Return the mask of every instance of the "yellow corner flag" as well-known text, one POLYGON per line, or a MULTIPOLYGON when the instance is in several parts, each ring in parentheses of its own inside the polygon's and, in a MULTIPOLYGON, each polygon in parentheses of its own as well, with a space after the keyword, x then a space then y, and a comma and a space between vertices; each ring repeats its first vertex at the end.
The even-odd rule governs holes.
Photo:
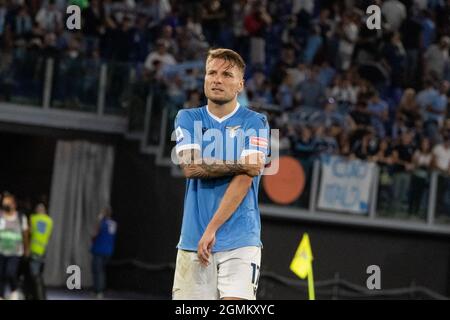
POLYGON ((315 300, 314 284, 313 275, 312 263, 313 257, 309 237, 305 232, 293 259, 291 263, 290 268, 294 273, 302 279, 308 278, 308 286, 309 300, 315 300))

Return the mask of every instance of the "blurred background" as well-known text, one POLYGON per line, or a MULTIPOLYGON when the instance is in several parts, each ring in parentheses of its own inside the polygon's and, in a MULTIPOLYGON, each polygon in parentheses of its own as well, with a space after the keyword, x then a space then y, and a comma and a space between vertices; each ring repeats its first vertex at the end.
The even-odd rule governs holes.
POLYGON ((303 232, 309 234, 314 257, 313 264, 317 299, 442 299, 450 295, 450 61, 450 0, 370 1, 283 0, 275 1, 247 0, 123 0, 0 0, 0 140, 4 149, 0 156, 0 190, 15 194, 19 211, 30 216, 38 202, 46 205, 54 227, 46 249, 43 273, 49 299, 117 298, 170 299, 178 238, 181 226, 185 182, 178 168, 171 162, 173 121, 179 109, 201 106, 206 102, 203 92, 204 60, 209 47, 226 47, 238 51, 247 63, 245 92, 239 96, 240 103, 267 115, 272 129, 279 129, 279 136, 273 138, 272 147, 280 156, 278 174, 264 177, 259 190, 264 249, 258 299, 307 299, 307 285, 288 269, 303 232), (73 3, 81 7, 81 30, 66 29, 66 8, 73 3), (368 30, 366 8, 373 3, 381 8, 381 29, 368 30), (381 290, 368 290, 366 269, 373 264, 381 269, 381 290), (81 268, 81 290, 67 290, 66 283, 70 264, 81 268), (106 266, 106 285, 101 291, 95 290, 99 265, 106 266), (95 250, 106 248, 108 259, 99 260, 95 250), (106 245, 92 245, 104 230, 106 245), (112 217, 105 223, 105 207, 112 217))

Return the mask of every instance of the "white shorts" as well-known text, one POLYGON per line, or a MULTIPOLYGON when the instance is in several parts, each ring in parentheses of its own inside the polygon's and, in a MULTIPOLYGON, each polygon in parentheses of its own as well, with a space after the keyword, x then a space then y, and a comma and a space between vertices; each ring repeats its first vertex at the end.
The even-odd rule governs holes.
POLYGON ((248 246, 232 250, 213 253, 210 257, 210 264, 207 266, 201 265, 196 252, 182 250, 178 250, 172 295, 173 300, 215 300, 227 297, 232 297, 255 301, 260 271, 261 251, 260 247, 252 246, 248 246))

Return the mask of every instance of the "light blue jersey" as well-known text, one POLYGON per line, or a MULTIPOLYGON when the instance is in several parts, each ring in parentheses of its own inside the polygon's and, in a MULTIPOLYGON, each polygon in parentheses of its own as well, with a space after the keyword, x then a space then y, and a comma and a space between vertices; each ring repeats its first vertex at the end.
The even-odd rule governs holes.
MULTIPOLYGON (((255 152, 262 152, 265 156, 269 156, 269 125, 265 116, 238 105, 233 112, 222 118, 218 118, 209 112, 207 106, 191 109, 179 110, 175 122, 175 127, 177 139, 176 149, 177 153, 183 150, 190 149, 200 150, 203 159, 211 158, 235 161, 242 157, 255 152)), ((201 179, 187 179, 181 235, 177 248, 185 250, 196 251, 200 240, 207 226, 216 212, 228 186, 233 176, 217 178, 201 179)), ((262 246, 260 235, 261 227, 258 203, 258 188, 261 176, 253 177, 252 186, 238 208, 232 215, 218 230, 216 234, 216 242, 212 250, 214 252, 225 251, 247 246, 262 246)))

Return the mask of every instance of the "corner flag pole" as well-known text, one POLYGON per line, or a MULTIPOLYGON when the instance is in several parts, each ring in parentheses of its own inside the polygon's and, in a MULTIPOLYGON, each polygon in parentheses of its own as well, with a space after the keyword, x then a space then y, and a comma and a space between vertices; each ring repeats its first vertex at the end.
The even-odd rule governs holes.
POLYGON ((309 300, 315 300, 315 292, 314 285, 313 272, 312 263, 311 266, 310 266, 307 278, 308 278, 308 290, 309 300))

